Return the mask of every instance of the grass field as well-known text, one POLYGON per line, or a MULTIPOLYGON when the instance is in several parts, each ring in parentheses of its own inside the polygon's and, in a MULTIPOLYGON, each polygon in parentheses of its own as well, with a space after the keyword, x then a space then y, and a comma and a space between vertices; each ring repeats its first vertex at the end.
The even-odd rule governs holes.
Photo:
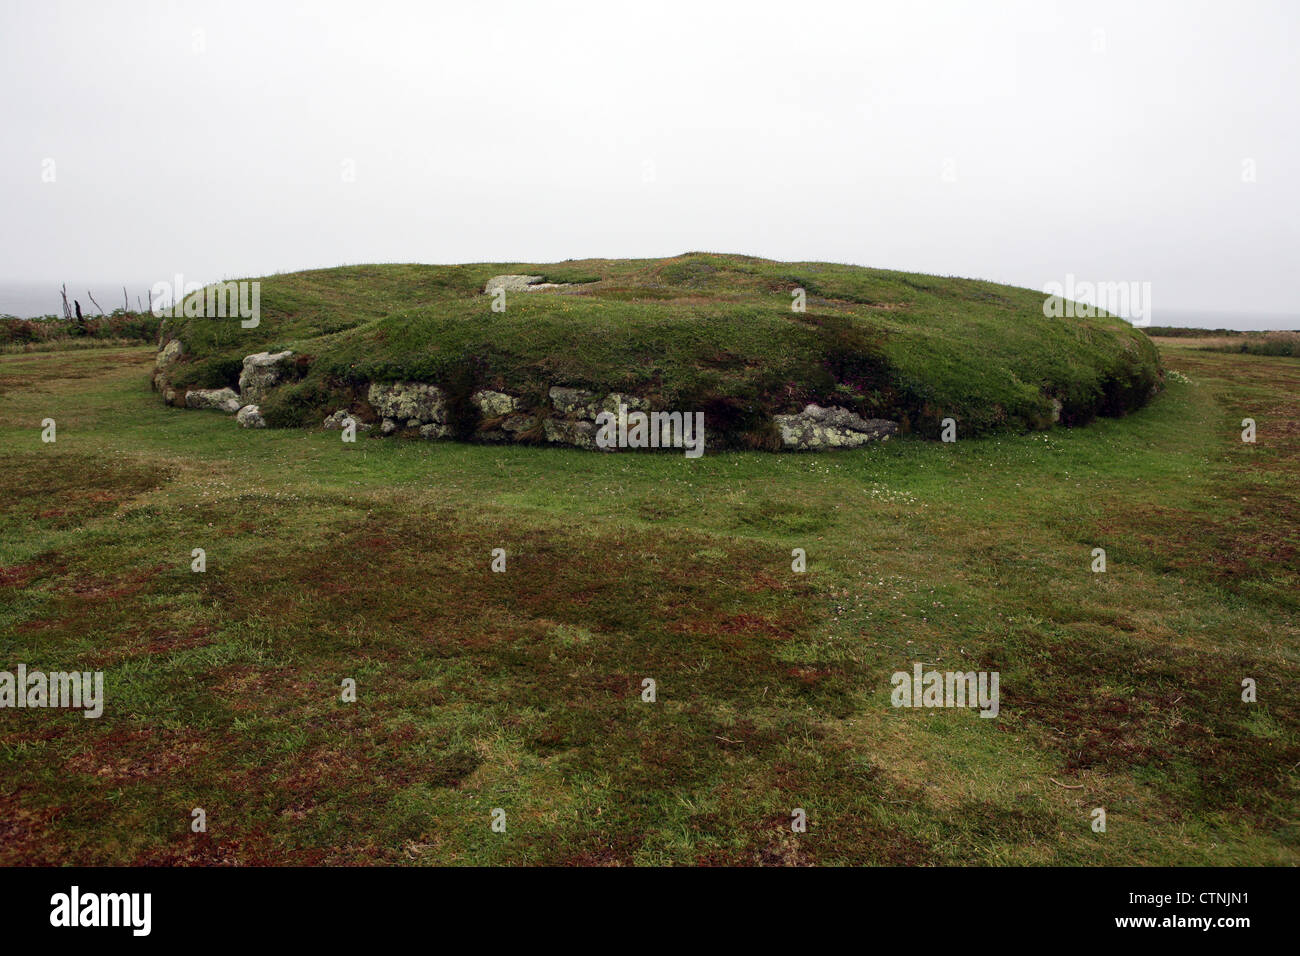
POLYGON ((1165 367, 1181 373, 1142 411, 1086 426, 940 443, 913 438, 837 454, 604 455, 552 448, 358 440, 319 430, 242 430, 222 414, 165 408, 149 387, 153 349, 123 348, 0 355, 0 667, 104 671, 107 703, 99 720, 64 710, 0 710, 0 864, 500 864, 1296 864, 1300 745, 1300 468, 1300 363, 1291 358, 1197 351, 1162 342, 1165 367), (891 708, 889 675, 917 663, 1001 673, 1001 714, 891 708), (791 549, 807 549, 808 573, 791 572, 791 549), (1258 421, 1257 443, 1239 440, 1244 416, 1258 421), (1258 681, 1258 703, 1242 703, 1242 679, 1258 681), (1106 548, 1107 572, 1090 571, 1092 548, 1106 548), (807 810, 807 833, 791 833, 792 809, 807 810), (57 421, 57 442, 41 443, 42 419, 57 421), (190 832, 192 809, 206 810, 207 832, 190 832), (490 571, 493 548, 506 549, 506 572, 490 571), (641 701, 642 679, 657 681, 657 702, 641 701), (191 572, 193 548, 206 549, 207 571, 191 572), (357 681, 356 703, 340 700, 346 678, 357 681), (1107 810, 1106 833, 1090 827, 1096 807, 1107 810), (506 811, 506 832, 491 829, 493 808, 506 811))

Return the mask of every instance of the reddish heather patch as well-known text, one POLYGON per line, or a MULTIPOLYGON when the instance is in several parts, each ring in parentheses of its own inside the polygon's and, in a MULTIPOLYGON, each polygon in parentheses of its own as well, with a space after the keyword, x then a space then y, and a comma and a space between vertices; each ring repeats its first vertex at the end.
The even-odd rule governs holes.
MULTIPOLYGON (((264 709, 269 691, 274 690, 274 698, 279 706, 288 706, 293 703, 310 700, 313 687, 310 681, 298 679, 290 669, 283 667, 273 667, 239 664, 226 667, 214 683, 214 695, 233 711, 244 712, 264 709)), ((317 700, 322 698, 318 693, 317 700)))
POLYGON ((67 861, 56 840, 50 838, 51 826, 61 812, 59 808, 35 808, 27 806, 22 801, 20 792, 0 793, 0 865, 59 866, 67 861))
POLYGON ((228 838, 218 839, 207 833, 184 833, 164 847, 146 849, 131 862, 132 866, 318 866, 328 863, 327 852, 319 850, 308 851, 277 846, 259 827, 248 833, 245 839, 228 838))
POLYGON ((783 813, 775 813, 763 819, 756 828, 758 832, 752 842, 751 862, 761 866, 812 866, 814 861, 807 847, 808 834, 798 834, 791 830, 792 817, 783 813))
POLYGON ((704 621, 696 620, 680 622, 673 628, 680 633, 719 636, 744 636, 778 638, 788 638, 794 635, 796 626, 784 620, 773 620, 762 615, 746 613, 719 616, 717 619, 704 621))
POLYGON ((72 593, 82 598, 96 601, 118 599, 134 595, 142 591, 149 582, 165 570, 165 565, 159 564, 149 568, 110 577, 87 578, 72 585, 72 593))
POLYGON ((759 571, 755 575, 752 583, 743 588, 748 593, 757 593, 765 591, 786 591, 791 585, 787 582, 783 581, 764 571, 759 571))
POLYGON ((787 669, 786 673, 805 686, 815 686, 831 675, 833 671, 821 669, 793 666, 787 669))
POLYGON ((171 630, 166 630, 155 632, 150 641, 143 649, 143 653, 154 654, 166 653, 205 646, 213 642, 207 639, 213 629, 208 626, 200 626, 191 629, 188 635, 183 635, 179 632, 171 630))
POLYGON ((209 752, 208 744, 199 737, 176 731, 141 728, 133 731, 112 731, 95 740, 91 748, 72 755, 63 763, 67 772, 89 775, 112 785, 167 776, 190 766, 209 752))
POLYGON ((0 566, 0 587, 24 587, 38 574, 41 568, 37 562, 8 566, 0 566))

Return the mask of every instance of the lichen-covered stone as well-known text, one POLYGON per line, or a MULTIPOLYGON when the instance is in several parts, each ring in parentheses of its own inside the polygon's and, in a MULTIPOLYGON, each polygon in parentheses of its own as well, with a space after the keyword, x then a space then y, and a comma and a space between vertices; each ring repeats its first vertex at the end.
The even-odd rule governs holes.
POLYGON ((184 398, 185 407, 192 409, 215 409, 231 414, 237 413, 244 404, 234 390, 227 388, 219 389, 195 389, 187 391, 184 398))
POLYGON ((262 400, 268 390, 283 380, 289 370, 289 361, 294 354, 290 349, 275 353, 263 352, 245 356, 239 380, 239 391, 245 402, 253 403, 262 400))
POLYGON ((451 437, 452 433, 452 429, 448 426, 444 424, 433 423, 424 425, 419 428, 419 434, 422 439, 431 440, 446 438, 451 437))
POLYGON ((499 289, 503 289, 508 292, 515 291, 527 291, 530 286, 543 282, 544 277, 539 275, 508 274, 491 277, 486 284, 484 290, 484 294, 493 294, 499 289))
POLYGON ((155 359, 155 369, 163 369, 179 360, 184 355, 184 346, 180 339, 170 339, 158 352, 155 359))
POLYGON ((155 366, 151 378, 151 386, 154 391, 167 390, 167 370, 181 358, 184 353, 184 347, 180 339, 171 339, 160 348, 155 358, 155 366))
POLYGON ((373 426, 363 422, 347 409, 339 409, 324 420, 323 427, 327 429, 344 429, 349 421, 355 422, 356 431, 369 431, 373 426))
POLYGON ((371 406, 383 417, 415 424, 410 427, 431 423, 445 424, 447 407, 444 393, 437 386, 413 382, 371 383, 367 397, 371 406))
POLYGON ((501 429, 508 433, 515 434, 528 430, 536 426, 537 422, 536 416, 525 414, 514 414, 505 418, 501 423, 501 429))
POLYGON ((471 402, 477 407, 484 418, 496 418, 513 413, 518 410, 519 400, 513 396, 498 391, 488 390, 478 390, 471 395, 471 402))
POLYGON ((774 419, 779 428, 783 447, 790 449, 810 450, 858 447, 874 440, 885 440, 897 432, 897 422, 881 419, 865 419, 853 412, 839 407, 826 408, 810 403, 801 413, 793 415, 776 415, 774 419))
POLYGON ((651 404, 647 401, 635 396, 619 393, 610 393, 601 404, 601 410, 617 414, 621 405, 625 405, 628 411, 651 411, 651 404))
POLYGON ((595 436, 597 427, 590 421, 571 421, 548 419, 543 424, 545 437, 548 442, 568 445, 581 448, 596 448, 595 436))
POLYGON ((261 415, 259 406, 255 404, 249 404, 242 407, 238 412, 236 417, 237 421, 241 427, 250 428, 266 428, 266 423, 263 416, 261 415))
POLYGON ((565 417, 593 419, 601 409, 595 393, 580 389, 557 386, 551 388, 548 393, 553 407, 557 413, 565 417))
POLYGON ((563 283, 545 282, 543 276, 519 274, 506 274, 492 277, 485 285, 484 294, 495 294, 498 290, 503 289, 508 292, 524 292, 567 291, 578 287, 579 283, 563 283))

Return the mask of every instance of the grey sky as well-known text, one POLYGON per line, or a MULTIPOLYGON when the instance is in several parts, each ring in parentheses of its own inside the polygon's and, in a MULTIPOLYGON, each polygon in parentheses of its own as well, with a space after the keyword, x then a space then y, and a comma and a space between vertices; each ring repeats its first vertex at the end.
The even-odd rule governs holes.
POLYGON ((1156 308, 1295 311, 1300 120, 1297 109, 1300 4, 1288 2, 766 3, 332 3, 4 2, 0 10, 0 59, 7 73, 0 101, 5 147, 0 153, 0 279, 205 280, 356 262, 546 261, 588 257, 657 257, 700 249, 787 259, 817 259, 993 279, 1036 288, 1051 280, 1150 281, 1156 308))

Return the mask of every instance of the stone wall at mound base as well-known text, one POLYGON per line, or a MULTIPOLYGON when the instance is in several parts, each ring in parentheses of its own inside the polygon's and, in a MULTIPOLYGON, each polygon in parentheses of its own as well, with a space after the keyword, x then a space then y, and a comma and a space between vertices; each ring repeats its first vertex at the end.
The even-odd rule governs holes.
MULTIPOLYGON (((486 388, 469 395, 479 421, 472 440, 492 443, 531 442, 601 450, 597 442, 597 418, 603 411, 618 415, 621 406, 629 414, 688 410, 655 409, 642 397, 615 392, 605 394, 561 385, 550 387, 545 404, 525 408, 522 398, 486 388)), ((404 435, 428 440, 453 438, 455 431, 448 394, 438 386, 419 382, 371 383, 365 391, 368 410, 340 408, 323 420, 322 428, 342 429, 352 422, 357 432, 372 432, 380 436, 404 435), (379 421, 369 420, 371 409, 379 421)), ((238 389, 174 389, 167 384, 167 371, 186 354, 180 340, 173 339, 162 346, 156 359, 153 383, 167 404, 182 408, 215 409, 232 415, 243 428, 267 427, 258 403, 273 389, 291 378, 295 355, 291 350, 245 356, 238 389)), ((884 441, 898 432, 898 422, 884 419, 865 419, 848 409, 809 404, 800 412, 772 417, 783 450, 825 450, 859 447, 873 441, 884 441)))

